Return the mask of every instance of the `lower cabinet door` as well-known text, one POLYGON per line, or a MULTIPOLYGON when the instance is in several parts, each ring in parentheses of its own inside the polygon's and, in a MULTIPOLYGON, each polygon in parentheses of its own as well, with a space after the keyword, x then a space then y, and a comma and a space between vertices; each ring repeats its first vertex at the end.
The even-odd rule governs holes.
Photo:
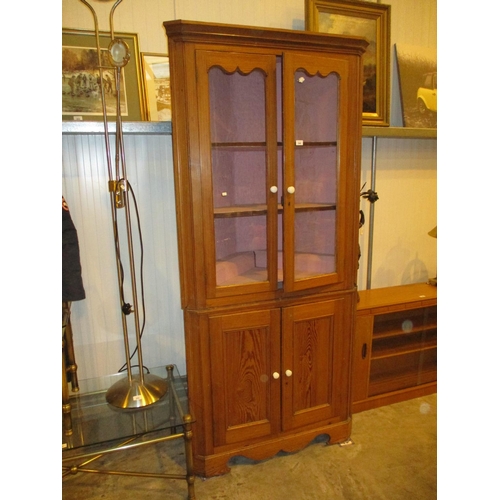
POLYGON ((280 432, 280 308, 211 316, 209 321, 214 437, 214 446, 220 446, 265 437, 280 432))
POLYGON ((282 404, 282 426, 285 431, 307 426, 323 421, 330 423, 347 419, 349 414, 348 403, 350 341, 352 329, 346 309, 350 302, 348 297, 323 302, 289 307, 283 309, 282 330, 282 359, 283 363, 282 404))

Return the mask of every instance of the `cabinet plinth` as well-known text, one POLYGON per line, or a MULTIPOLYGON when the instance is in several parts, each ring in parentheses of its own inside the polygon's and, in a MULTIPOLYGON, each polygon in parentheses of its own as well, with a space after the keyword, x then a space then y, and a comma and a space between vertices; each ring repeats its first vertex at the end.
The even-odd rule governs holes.
POLYGON ((193 433, 195 471, 204 477, 228 472, 227 461, 236 454, 263 460, 282 450, 293 451, 305 446, 319 434, 329 434, 331 443, 347 439, 350 434, 351 353, 355 316, 361 134, 362 56, 367 44, 364 39, 293 31, 182 21, 164 22, 168 39, 172 97, 172 121, 182 307, 184 311, 189 395, 196 421, 193 433))

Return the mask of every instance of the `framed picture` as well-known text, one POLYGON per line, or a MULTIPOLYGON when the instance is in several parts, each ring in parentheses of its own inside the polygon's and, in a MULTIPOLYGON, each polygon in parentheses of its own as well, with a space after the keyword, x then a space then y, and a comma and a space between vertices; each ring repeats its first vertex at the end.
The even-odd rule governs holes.
MULTIPOLYGON (((95 32, 81 30, 63 29, 62 38, 62 120, 97 121, 103 120, 103 112, 101 96, 101 79, 98 62, 95 32)), ((121 69, 120 100, 120 108, 122 119, 126 121, 140 121, 144 119, 144 106, 140 74, 140 68, 138 38, 136 34, 114 32, 115 37, 125 41, 130 51, 130 61, 121 69)), ((108 47, 111 41, 110 32, 101 32, 99 41, 101 50, 101 62, 103 66, 103 83, 105 92, 106 114, 111 119, 117 115, 115 68, 109 63, 108 54, 108 47)))
POLYGON ((437 49, 400 44, 396 44, 396 56, 399 78, 399 84, 403 115, 403 126, 413 128, 437 128, 437 49))
POLYGON ((170 79, 169 60, 167 55, 163 54, 143 53, 141 55, 142 79, 146 108, 146 119, 150 121, 171 121, 171 102, 170 79))
POLYGON ((370 42, 363 57, 364 74, 363 85, 363 124, 373 126, 388 126, 390 122, 389 112, 390 86, 390 6, 371 2, 328 0, 305 0, 305 8, 306 29, 317 32, 364 37, 370 42))

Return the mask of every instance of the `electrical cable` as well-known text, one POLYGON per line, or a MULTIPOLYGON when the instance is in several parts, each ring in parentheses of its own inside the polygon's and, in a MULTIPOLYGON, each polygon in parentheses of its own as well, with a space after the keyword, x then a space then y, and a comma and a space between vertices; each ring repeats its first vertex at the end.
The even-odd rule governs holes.
MULTIPOLYGON (((128 180, 126 181, 127 187, 127 191, 130 191, 134 205, 135 212, 137 220, 137 225, 139 237, 140 249, 140 277, 141 293, 142 315, 142 324, 140 334, 140 338, 141 340, 145 329, 146 319, 145 294, 144 293, 144 249, 141 225, 136 197, 132 187, 128 180)), ((124 306, 130 304, 125 304, 123 289, 123 279, 122 281, 122 285, 120 290, 122 306, 122 311, 124 306)), ((134 350, 130 355, 129 361, 131 361, 137 351, 138 347, 136 346, 134 350)), ((127 367, 127 363, 124 363, 118 371, 120 374, 127 367)), ((144 366, 148 374, 150 370, 144 366)), ((135 310, 135 314, 139 314, 139 312, 135 310)), ((131 367, 135 367, 138 365, 131 365, 131 367)), ((120 261, 120 267, 121 265, 121 259, 120 261)))

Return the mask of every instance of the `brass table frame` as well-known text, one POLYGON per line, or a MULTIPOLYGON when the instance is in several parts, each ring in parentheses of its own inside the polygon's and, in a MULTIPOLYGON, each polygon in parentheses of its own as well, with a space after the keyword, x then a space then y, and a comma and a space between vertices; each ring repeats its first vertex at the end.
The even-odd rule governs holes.
MULTIPOLYGON (((77 449, 67 445, 71 440, 71 435, 68 435, 68 429, 63 425, 63 433, 65 435, 66 449, 63 443, 62 472, 63 478, 69 474, 75 474, 79 472, 144 477, 148 478, 177 479, 186 480, 188 489, 188 500, 195 500, 193 464, 192 437, 192 427, 193 419, 191 413, 184 413, 174 382, 174 365, 166 365, 168 389, 166 397, 169 398, 169 413, 170 426, 159 430, 146 431, 129 437, 123 440, 114 440, 108 443, 97 442, 81 446, 77 449), (186 474, 151 473, 143 472, 88 468, 89 464, 108 454, 172 440, 184 438, 186 466, 186 474), (182 419, 182 423, 176 421, 176 412, 182 419), (81 452, 64 457, 73 450, 81 452), (98 446, 99 450, 85 451, 98 446), (178 427, 182 428, 182 432, 177 432, 178 427), (157 435, 157 437, 148 437, 148 435, 157 435), (137 442, 141 437, 146 439, 137 442), (71 461, 71 465, 64 464, 71 461)), ((73 424, 78 425, 78 416, 73 416, 73 424)))

